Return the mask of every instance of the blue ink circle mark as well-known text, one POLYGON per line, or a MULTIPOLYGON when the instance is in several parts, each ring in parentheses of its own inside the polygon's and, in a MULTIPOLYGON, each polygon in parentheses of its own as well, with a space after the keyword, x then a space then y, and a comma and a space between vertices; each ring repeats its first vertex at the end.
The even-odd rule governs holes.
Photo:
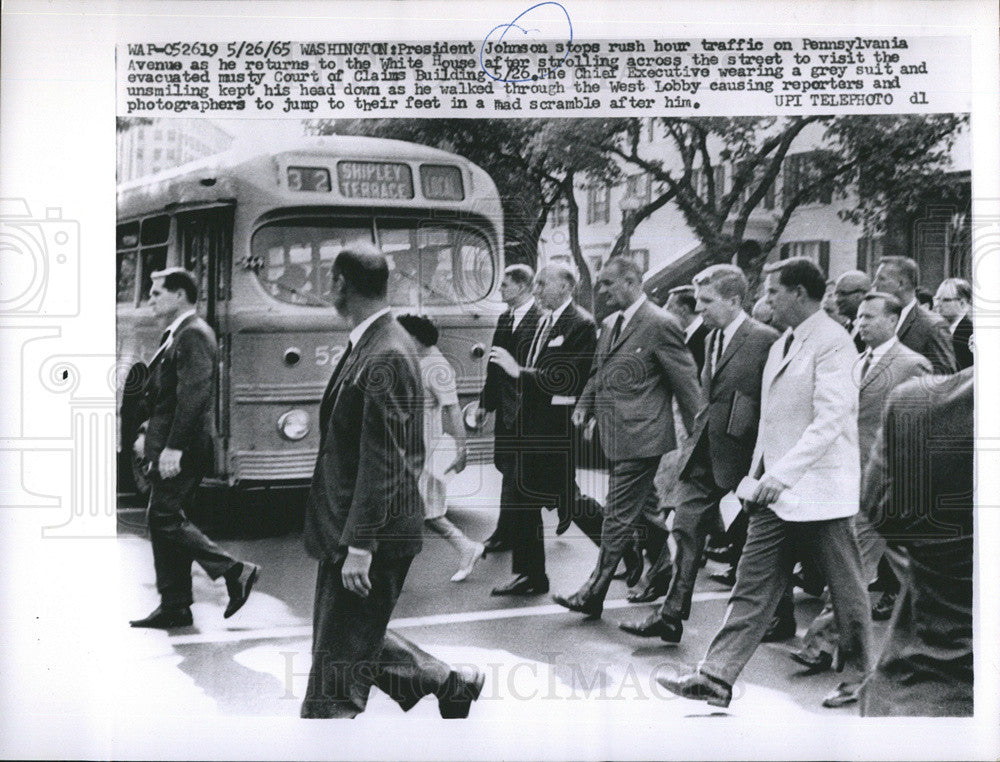
POLYGON ((559 8, 565 15, 569 31, 565 54, 551 70, 558 68, 566 59, 570 52, 570 47, 573 41, 573 31, 571 19, 565 8, 561 3, 548 0, 536 4, 525 10, 509 23, 499 25, 490 30, 484 38, 479 57, 481 67, 485 74, 495 81, 518 82, 537 81, 540 77, 536 75, 515 79, 510 79, 492 74, 487 68, 483 59, 485 44, 493 34, 499 30, 503 30, 497 42, 499 44, 511 28, 515 28, 526 35, 532 31, 540 31, 536 29, 525 29, 516 23, 526 15, 538 8, 551 5, 559 8))

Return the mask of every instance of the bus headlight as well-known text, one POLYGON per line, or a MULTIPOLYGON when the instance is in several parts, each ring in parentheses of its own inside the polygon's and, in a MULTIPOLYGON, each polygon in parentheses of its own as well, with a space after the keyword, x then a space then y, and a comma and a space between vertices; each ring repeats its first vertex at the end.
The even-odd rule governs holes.
POLYGON ((309 432, 309 417, 307 413, 300 409, 293 409, 282 414, 278 419, 277 426, 279 433, 285 438, 291 441, 297 441, 306 437, 309 432))

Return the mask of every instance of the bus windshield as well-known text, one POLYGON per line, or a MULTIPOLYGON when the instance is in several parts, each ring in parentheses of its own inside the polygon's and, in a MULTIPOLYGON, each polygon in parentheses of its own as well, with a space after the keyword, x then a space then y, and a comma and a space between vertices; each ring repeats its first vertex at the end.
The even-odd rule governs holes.
POLYGON ((301 217, 267 223, 254 233, 251 244, 252 264, 266 293, 281 301, 298 305, 330 307, 331 269, 336 255, 354 240, 377 242, 388 259, 390 271, 388 297, 393 306, 445 305, 478 301, 489 295, 495 278, 495 270, 489 242, 485 236, 471 227, 445 221, 424 222, 402 219, 358 219, 301 217))

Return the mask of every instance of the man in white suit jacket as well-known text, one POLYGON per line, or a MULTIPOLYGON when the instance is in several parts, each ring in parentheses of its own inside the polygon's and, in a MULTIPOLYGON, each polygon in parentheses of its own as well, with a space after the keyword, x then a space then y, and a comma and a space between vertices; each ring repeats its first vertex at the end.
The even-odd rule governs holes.
POLYGON ((788 583, 797 549, 812 556, 828 581, 840 637, 840 652, 850 669, 846 681, 824 700, 824 706, 840 706, 856 699, 860 683, 871 667, 871 620, 865 581, 852 517, 857 513, 860 477, 857 422, 858 388, 851 375, 858 356, 849 334, 820 308, 826 282, 820 270, 809 260, 795 257, 767 267, 766 292, 776 319, 790 328, 772 345, 763 374, 760 425, 750 473, 758 481, 745 505, 750 514, 747 542, 737 570, 737 578, 724 621, 696 672, 673 680, 661 679, 663 685, 678 695, 725 707, 730 703, 733 684, 759 645, 788 583))

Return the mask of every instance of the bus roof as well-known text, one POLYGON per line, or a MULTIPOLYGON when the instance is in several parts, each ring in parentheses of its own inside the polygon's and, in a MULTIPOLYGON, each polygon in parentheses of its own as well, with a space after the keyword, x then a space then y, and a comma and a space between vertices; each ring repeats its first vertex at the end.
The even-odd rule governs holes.
POLYGON ((330 136, 313 136, 276 141, 265 151, 258 146, 240 146, 169 169, 120 184, 117 192, 120 217, 143 213, 155 207, 154 198, 162 208, 163 195, 169 195, 178 203, 203 201, 208 202, 235 197, 235 192, 225 180, 232 175, 251 175, 275 156, 285 154, 311 154, 351 159, 411 161, 418 162, 433 161, 464 164, 476 177, 476 185, 496 195, 495 185, 487 173, 464 157, 440 149, 399 140, 371 137, 334 135, 330 136), (483 177, 488 182, 479 183, 483 177))

